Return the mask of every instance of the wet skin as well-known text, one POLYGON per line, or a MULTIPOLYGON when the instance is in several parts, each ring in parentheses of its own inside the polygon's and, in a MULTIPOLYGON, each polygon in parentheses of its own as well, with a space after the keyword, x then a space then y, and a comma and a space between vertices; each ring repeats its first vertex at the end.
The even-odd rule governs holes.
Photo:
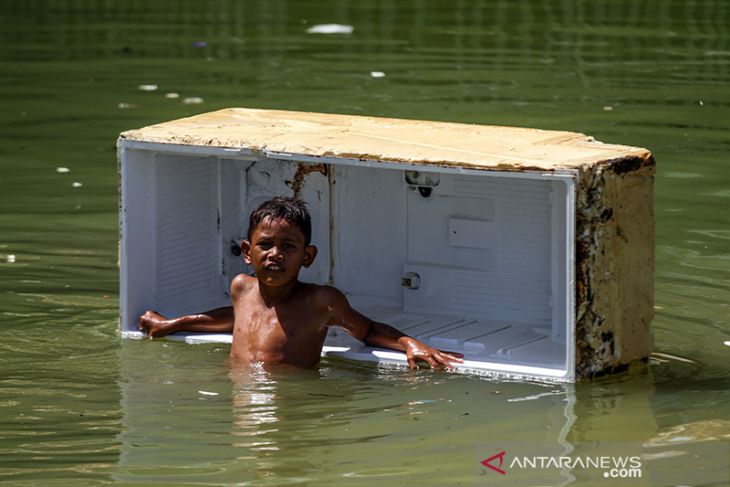
POLYGON ((440 351, 402 333, 389 325, 374 322, 352 308, 343 293, 333 287, 304 283, 298 280, 299 269, 310 266, 318 253, 316 247, 307 244, 300 229, 287 221, 264 219, 252 232, 250 240, 242 242, 243 260, 254 268, 256 277, 240 274, 233 281, 231 287, 232 307, 213 310, 202 314, 186 316, 169 320, 159 314, 149 311, 140 318, 139 327, 153 337, 181 331, 234 332, 230 358, 235 363, 285 364, 309 368, 318 362, 329 325, 345 329, 354 337, 369 345, 405 351, 410 368, 415 368, 420 360, 434 368, 451 366, 462 361, 457 355, 440 351))

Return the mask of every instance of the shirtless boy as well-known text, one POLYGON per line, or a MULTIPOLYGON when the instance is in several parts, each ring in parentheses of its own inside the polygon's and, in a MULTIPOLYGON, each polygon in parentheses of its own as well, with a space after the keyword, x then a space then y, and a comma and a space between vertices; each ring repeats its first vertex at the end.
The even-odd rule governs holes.
POLYGON ((151 337, 159 337, 180 331, 234 333, 230 356, 234 363, 286 364, 301 367, 312 367, 318 362, 329 326, 339 326, 366 344, 405 352, 409 366, 416 369, 418 361, 424 361, 433 368, 449 367, 462 361, 459 357, 433 348, 385 324, 372 321, 352 308, 344 294, 333 287, 300 282, 298 278, 300 269, 312 265, 318 250, 311 243, 311 219, 305 204, 298 199, 278 197, 265 202, 251 214, 247 238, 241 245, 244 262, 253 267, 255 277, 244 274, 235 277, 231 285, 232 307, 219 308, 200 314, 168 319, 153 311, 148 311, 139 318, 139 329, 144 331, 151 337))

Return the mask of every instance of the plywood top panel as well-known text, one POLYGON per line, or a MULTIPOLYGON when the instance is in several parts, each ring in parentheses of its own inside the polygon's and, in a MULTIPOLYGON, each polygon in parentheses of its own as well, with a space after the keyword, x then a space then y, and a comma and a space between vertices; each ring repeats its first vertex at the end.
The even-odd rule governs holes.
POLYGON ((600 143, 581 133, 520 128, 302 112, 237 108, 230 108, 123 132, 119 139, 168 144, 241 149, 265 153, 279 153, 312 157, 345 158, 357 160, 476 168, 490 170, 517 171, 533 170, 546 171, 567 170, 631 159, 652 163, 651 152, 642 148, 600 143))

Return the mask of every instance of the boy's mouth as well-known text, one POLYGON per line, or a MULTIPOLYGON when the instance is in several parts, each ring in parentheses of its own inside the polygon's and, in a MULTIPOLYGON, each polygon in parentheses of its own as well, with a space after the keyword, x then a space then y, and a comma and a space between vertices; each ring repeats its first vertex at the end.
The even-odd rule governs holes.
POLYGON ((277 264, 270 264, 265 267, 267 271, 275 272, 279 272, 284 271, 284 269, 281 265, 277 264))

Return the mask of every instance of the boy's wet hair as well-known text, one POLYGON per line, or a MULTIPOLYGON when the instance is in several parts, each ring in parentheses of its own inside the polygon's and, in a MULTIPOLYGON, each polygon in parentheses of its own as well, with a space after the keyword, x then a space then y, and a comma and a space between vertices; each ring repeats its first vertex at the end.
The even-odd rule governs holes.
POLYGON ((304 237, 305 245, 309 245, 311 241, 311 218, 306 203, 298 198, 288 197, 275 197, 264 202, 255 210, 250 215, 248 231, 249 242, 254 230, 264 219, 276 220, 283 220, 299 228, 304 237))

